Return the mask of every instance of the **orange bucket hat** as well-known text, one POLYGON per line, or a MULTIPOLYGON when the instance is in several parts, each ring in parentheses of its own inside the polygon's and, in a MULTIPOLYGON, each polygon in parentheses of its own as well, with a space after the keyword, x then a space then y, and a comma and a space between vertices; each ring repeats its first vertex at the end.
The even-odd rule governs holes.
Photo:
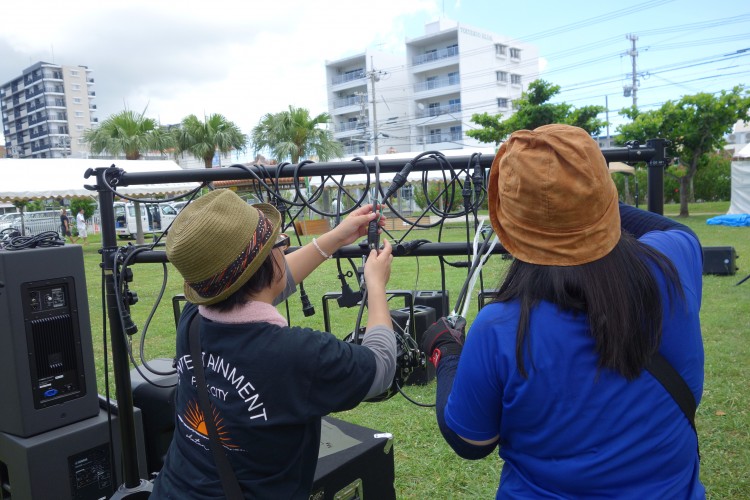
POLYGON ((488 190, 490 222, 504 247, 517 259, 534 264, 553 266, 573 266, 592 262, 608 254, 620 239, 620 222, 617 190, 607 168, 606 161, 597 144, 585 130, 570 125, 552 124, 529 130, 515 131, 498 151, 491 167, 488 190))
POLYGON ((280 231, 281 215, 272 205, 264 204, 249 205, 231 190, 217 189, 189 204, 179 213, 168 233, 166 243, 166 253, 169 260, 177 269, 184 279, 184 294, 189 301, 196 304, 209 305, 219 303, 241 288, 257 270, 270 253, 280 231))

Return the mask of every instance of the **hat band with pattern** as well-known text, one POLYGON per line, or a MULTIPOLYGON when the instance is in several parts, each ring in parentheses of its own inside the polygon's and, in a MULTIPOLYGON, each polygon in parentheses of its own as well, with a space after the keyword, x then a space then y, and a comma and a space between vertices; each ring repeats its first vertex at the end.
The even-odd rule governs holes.
POLYGON ((260 211, 258 211, 259 217, 258 224, 246 249, 231 263, 224 269, 210 277, 199 282, 184 282, 189 286, 199 295, 204 298, 211 298, 217 296, 233 285, 239 277, 258 254, 261 250, 263 246, 272 234, 274 229, 270 220, 260 211))

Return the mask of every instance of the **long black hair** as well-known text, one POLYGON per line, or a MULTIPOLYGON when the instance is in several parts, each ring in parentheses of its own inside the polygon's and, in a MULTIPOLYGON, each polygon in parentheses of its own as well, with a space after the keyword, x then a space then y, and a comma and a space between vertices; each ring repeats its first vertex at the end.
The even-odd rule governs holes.
POLYGON ((499 302, 520 300, 520 313, 516 339, 516 358, 519 371, 524 378, 528 376, 522 359, 527 340, 531 310, 541 301, 551 302, 561 310, 587 314, 598 357, 598 367, 612 369, 630 380, 638 377, 651 356, 658 350, 661 342, 663 313, 660 291, 648 263, 654 264, 666 277, 670 296, 676 291, 684 298, 679 278, 672 262, 660 252, 640 242, 631 235, 623 231, 621 238, 609 254, 593 262, 576 266, 547 266, 531 264, 514 259, 494 301, 499 302))

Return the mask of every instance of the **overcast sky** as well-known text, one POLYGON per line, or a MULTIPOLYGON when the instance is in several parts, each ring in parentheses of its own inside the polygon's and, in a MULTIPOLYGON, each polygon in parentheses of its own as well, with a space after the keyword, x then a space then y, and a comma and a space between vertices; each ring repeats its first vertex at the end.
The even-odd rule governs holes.
POLYGON ((476 0, 328 0, 324 1, 280 0, 265 2, 223 0, 170 2, 147 0, 81 0, 74 2, 31 0, 4 3, 0 9, 3 25, 0 35, 0 83, 6 83, 38 60, 67 65, 84 65, 93 70, 99 120, 126 108, 141 111, 165 124, 176 123, 189 114, 223 113, 247 134, 265 113, 283 111, 290 105, 308 108, 313 115, 327 110, 324 63, 371 49, 403 51, 405 39, 424 35, 424 23, 442 16, 479 28, 524 40, 538 46, 544 69, 542 77, 564 88, 559 98, 576 106, 609 103, 611 121, 618 122, 616 112, 633 101, 623 96, 623 85, 629 84, 631 68, 629 32, 638 35, 639 106, 652 108, 667 100, 703 91, 713 92, 747 82, 750 71, 750 4, 745 0, 642 0, 611 2, 540 0, 536 1, 476 0))

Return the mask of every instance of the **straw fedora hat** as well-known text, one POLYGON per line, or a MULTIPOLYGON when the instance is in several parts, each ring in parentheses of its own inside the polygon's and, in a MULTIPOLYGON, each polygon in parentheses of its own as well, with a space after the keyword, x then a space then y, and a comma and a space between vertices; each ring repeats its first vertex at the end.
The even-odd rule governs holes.
POLYGON ((261 204, 249 205, 231 190, 220 189, 213 191, 189 204, 179 213, 168 233, 166 241, 166 253, 169 260, 177 269, 184 279, 184 294, 189 301, 196 304, 211 305, 222 301, 241 288, 269 255, 280 231, 281 215, 271 204, 261 204))

